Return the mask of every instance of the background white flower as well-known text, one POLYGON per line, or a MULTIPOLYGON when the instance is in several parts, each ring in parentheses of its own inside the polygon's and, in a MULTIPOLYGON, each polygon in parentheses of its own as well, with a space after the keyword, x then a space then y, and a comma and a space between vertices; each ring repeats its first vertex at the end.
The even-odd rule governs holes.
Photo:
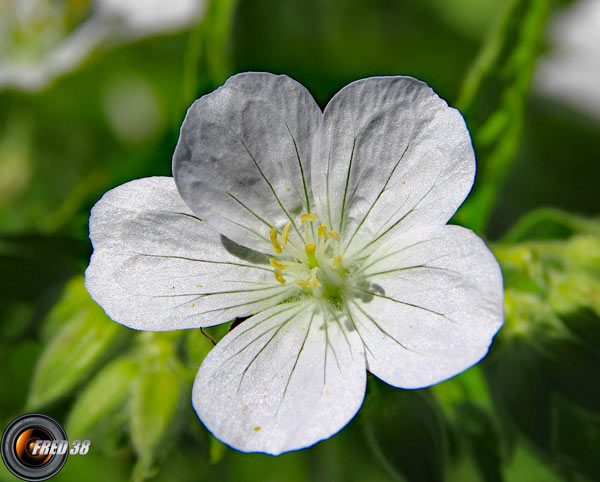
POLYGON ((363 401, 367 370, 391 385, 404 388, 421 388, 454 376, 483 358, 503 319, 502 275, 494 257, 478 237, 462 227, 445 225, 471 189, 476 164, 464 119, 425 84, 409 77, 368 78, 348 85, 331 100, 323 113, 305 88, 288 77, 258 72, 232 76, 225 85, 195 102, 185 118, 173 163, 174 178, 151 178, 130 182, 107 193, 94 207, 89 225, 95 252, 85 275, 88 291, 113 319, 136 329, 163 330, 211 326, 241 316, 254 315, 224 337, 205 359, 194 383, 193 402, 200 419, 215 436, 236 449, 276 454, 309 446, 338 432, 354 415, 363 401))
POLYGON ((0 3, 0 88, 13 87, 25 90, 39 90, 47 86, 58 77, 74 70, 95 50, 102 45, 112 45, 162 33, 172 32, 197 22, 203 13, 205 5, 204 0, 171 0, 167 2, 162 0, 94 0, 91 4, 88 15, 78 12, 83 21, 70 31, 66 17, 76 16, 72 10, 76 10, 69 1, 62 4, 39 0, 9 0, 0 3))
POLYGON ((549 97, 558 99, 596 118, 600 118, 600 48, 600 3, 596 0, 584 0, 574 3, 553 17, 549 31, 551 43, 556 47, 540 60, 540 64, 535 74, 534 85, 537 91, 549 97))

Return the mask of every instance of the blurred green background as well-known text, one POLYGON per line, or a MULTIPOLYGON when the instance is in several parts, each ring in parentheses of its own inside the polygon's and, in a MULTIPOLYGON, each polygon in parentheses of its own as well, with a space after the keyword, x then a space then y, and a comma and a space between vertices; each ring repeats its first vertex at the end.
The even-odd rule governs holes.
MULTIPOLYGON (((180 0, 168 2, 99 0, 0 0, 0 377, 0 427, 24 412, 42 411, 64 424, 70 439, 92 440, 88 456, 71 456, 55 480, 274 481, 600 481, 600 275, 600 106, 600 92, 586 90, 585 68, 561 70, 560 53, 570 52, 564 19, 574 17, 588 23, 573 54, 600 84, 600 65, 591 22, 600 33, 599 1, 499 0, 284 0, 180 0), (373 75, 410 75, 425 81, 466 117, 478 158, 478 173, 474 191, 452 221, 473 229, 488 241, 503 267, 506 293, 506 322, 483 363, 431 389, 412 391, 391 389, 371 376, 364 408, 345 430, 312 448, 276 457, 240 454, 211 438, 195 415, 190 402, 191 382, 211 343, 198 331, 155 334, 134 332, 109 320, 85 292, 82 275, 92 250, 86 232, 90 208, 109 189, 129 180, 152 175, 170 175, 170 162, 185 111, 194 99, 220 86, 233 73, 249 70, 285 73, 305 85, 322 107, 347 82, 373 75), (579 104, 568 95, 579 94, 579 104)), ((0 480, 17 480, 1 465, 0 480)), ((222 337, 228 327, 212 330, 213 337, 222 337)))

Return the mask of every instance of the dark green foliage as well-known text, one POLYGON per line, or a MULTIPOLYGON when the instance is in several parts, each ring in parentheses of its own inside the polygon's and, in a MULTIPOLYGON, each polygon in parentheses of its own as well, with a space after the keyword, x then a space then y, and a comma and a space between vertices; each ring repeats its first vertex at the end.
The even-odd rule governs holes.
POLYGON ((444 480, 446 456, 444 419, 433 395, 423 390, 414 391, 395 389, 372 377, 369 381, 369 392, 360 416, 364 431, 370 447, 380 461, 393 474, 410 482, 422 481, 427 482, 439 482, 444 480))

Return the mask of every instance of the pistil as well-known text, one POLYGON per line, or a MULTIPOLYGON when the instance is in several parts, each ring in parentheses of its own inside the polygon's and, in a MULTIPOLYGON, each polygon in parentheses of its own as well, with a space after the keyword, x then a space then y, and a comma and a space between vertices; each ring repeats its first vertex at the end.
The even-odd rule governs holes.
POLYGON ((305 245, 305 253, 307 257, 308 261, 308 265, 310 269, 312 269, 316 267, 318 267, 318 263, 317 259, 315 255, 316 249, 316 245, 311 243, 312 244, 309 244, 305 245))

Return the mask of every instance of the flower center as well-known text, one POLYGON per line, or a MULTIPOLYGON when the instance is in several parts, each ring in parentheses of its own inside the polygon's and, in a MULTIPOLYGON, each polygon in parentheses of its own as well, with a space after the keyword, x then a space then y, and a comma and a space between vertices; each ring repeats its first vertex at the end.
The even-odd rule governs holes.
POLYGON ((310 213, 300 215, 303 238, 299 236, 290 238, 291 221, 284 226, 280 237, 276 228, 271 228, 270 237, 276 257, 270 258, 270 263, 274 270, 274 275, 277 281, 283 284, 287 282, 293 282, 306 294, 325 299, 335 305, 339 305, 345 288, 348 271, 344 265, 340 250, 340 237, 338 233, 328 229, 326 225, 318 223, 315 215, 310 213))

